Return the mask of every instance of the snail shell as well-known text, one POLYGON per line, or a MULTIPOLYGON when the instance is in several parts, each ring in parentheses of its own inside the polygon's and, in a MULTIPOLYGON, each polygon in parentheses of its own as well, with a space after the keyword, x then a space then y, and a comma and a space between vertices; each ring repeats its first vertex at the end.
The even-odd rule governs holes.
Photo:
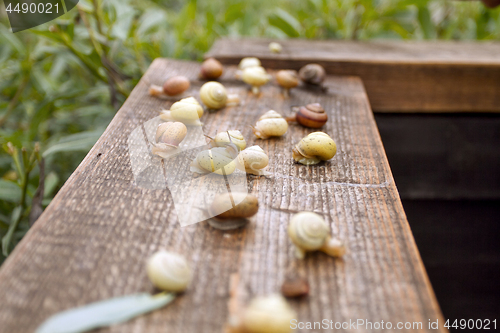
POLYGON ((154 145, 152 149, 152 153, 164 158, 165 158, 169 155, 168 152, 173 149, 177 148, 186 136, 187 132, 187 128, 183 123, 179 122, 167 122, 160 124, 157 128, 155 140, 156 140, 156 145, 154 145))
POLYGON ((218 133, 213 139, 213 144, 214 146, 223 147, 227 145, 229 143, 233 143, 241 150, 245 149, 246 147, 246 143, 245 139, 242 134, 239 130, 228 130, 230 131, 222 132, 218 133))
POLYGON ((327 114, 323 108, 320 103, 309 104, 301 107, 295 116, 296 121, 300 124, 306 127, 313 128, 320 128, 327 122, 328 118, 327 114))
POLYGON ((227 101, 228 97, 227 92, 223 85, 220 82, 211 81, 204 84, 203 85, 200 90, 200 98, 207 107, 211 109, 220 109, 226 106, 227 101))
POLYGON ((268 47, 269 47, 269 50, 273 53, 281 53, 282 49, 282 45, 276 42, 271 42, 268 47))
POLYGON ((172 96, 180 94, 190 88, 190 83, 189 79, 183 76, 174 76, 165 81, 163 88, 164 93, 168 95, 168 96, 172 96))
POLYGON ((322 217, 317 214, 310 212, 303 212, 296 214, 292 218, 288 230, 288 234, 293 243, 295 244, 297 257, 302 258, 304 257, 306 251, 315 251, 320 249, 326 242, 329 236, 329 227, 322 217))
POLYGON ((336 153, 336 145, 335 143, 328 134, 321 132, 313 132, 301 140, 295 147, 292 155, 295 161, 305 165, 313 165, 318 163, 321 161, 325 161, 331 159, 336 153))
POLYGON ((203 62, 200 69, 200 75, 201 77, 206 79, 213 80, 218 78, 222 75, 223 71, 223 67, 221 63, 217 60, 214 58, 209 58, 203 62))
POLYGON ((178 121, 183 123, 187 125, 200 125, 200 119, 203 114, 203 109, 196 99, 189 97, 176 102, 171 106, 170 110, 162 110, 160 114, 160 118, 165 121, 178 121))
POLYGON ((240 70, 244 70, 245 68, 252 67, 261 66, 261 63, 259 59, 255 57, 245 57, 240 61, 239 66, 238 66, 240 70))
POLYGON ((274 294, 266 297, 259 297, 255 298, 250 302, 249 306, 245 309, 241 319, 241 325, 244 332, 253 333, 287 333, 291 332, 290 324, 292 320, 296 318, 296 314, 281 295, 274 294))
POLYGON ((254 195, 241 192, 231 192, 217 195, 209 208, 209 214, 215 216, 207 221, 213 227, 220 230, 228 230, 237 228, 243 226, 248 222, 247 218, 254 216, 257 212, 259 207, 258 200, 254 195))
POLYGON ((260 66, 254 66, 252 67, 246 67, 243 71, 242 76, 242 80, 246 83, 252 86, 253 93, 257 94, 259 91, 259 87, 266 84, 270 80, 270 76, 269 76, 264 68, 260 66))
POLYGON ((148 259, 146 267, 148 277, 155 287, 167 291, 180 292, 186 289, 192 279, 192 272, 184 257, 175 253, 169 252, 163 250, 156 253, 148 259))
POLYGON ((299 75, 300 79, 306 83, 314 85, 321 85, 323 82, 326 76, 324 68, 321 65, 317 64, 308 64, 300 69, 299 71, 299 75))
POLYGON ((241 151, 238 156, 238 163, 239 167, 247 173, 258 175, 264 175, 269 174, 262 170, 267 167, 269 160, 268 156, 260 146, 255 145, 253 146, 241 151))
POLYGON ((220 147, 217 147, 207 150, 200 151, 196 157, 193 161, 190 166, 190 171, 201 174, 214 173, 221 175, 227 175, 231 174, 235 171, 236 167, 234 160, 230 153, 226 148, 220 147))
POLYGON ((281 292, 283 296, 288 297, 300 297, 308 295, 310 288, 307 279, 295 273, 296 274, 290 274, 286 276, 281 288, 281 292))
POLYGON ((294 70, 279 70, 276 75, 276 79, 279 85, 286 89, 290 89, 296 87, 299 83, 299 79, 296 71, 294 70))
POLYGON ((266 139, 273 136, 282 136, 287 132, 288 128, 288 124, 286 120, 279 114, 275 110, 270 110, 260 117, 253 129, 254 134, 261 139, 266 139))

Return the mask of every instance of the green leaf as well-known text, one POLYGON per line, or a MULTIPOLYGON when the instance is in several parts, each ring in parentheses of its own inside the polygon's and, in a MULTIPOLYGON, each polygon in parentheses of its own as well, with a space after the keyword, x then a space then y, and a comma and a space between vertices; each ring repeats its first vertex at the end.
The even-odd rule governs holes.
POLYGON ((301 34, 302 28, 298 20, 287 12, 279 8, 273 14, 268 17, 269 24, 278 28, 288 35, 290 37, 299 37, 301 34))
POLYGON ((0 179, 0 200, 2 200, 10 202, 19 203, 19 202, 21 198, 21 189, 18 185, 13 182, 0 179))
POLYGON ((80 307, 64 311, 51 317, 38 327, 35 333, 75 333, 86 332, 95 328, 104 327, 119 323, 124 322, 142 314, 158 309, 172 302, 175 298, 175 294, 169 293, 162 293, 154 296, 144 293, 118 297, 93 303, 80 307))
POLYGON ((102 130, 97 130, 95 131, 89 131, 66 136, 60 139, 43 153, 43 157, 46 157, 52 154, 59 152, 85 151, 90 150, 95 143, 99 138, 103 132, 102 130))
POLYGON ((59 182, 59 178, 57 174, 55 172, 51 172, 45 177, 44 192, 44 198, 50 196, 55 189, 59 182))
POLYGON ((418 20, 419 22, 424 35, 425 39, 430 39, 435 38, 436 34, 435 28, 432 22, 431 17, 429 10, 426 6, 423 6, 418 8, 418 20))
POLYGON ((17 223, 15 223, 19 221, 20 216, 22 212, 22 206, 17 206, 13 211, 11 217, 11 219, 8 231, 4 237, 2 239, 2 254, 7 257, 10 251, 11 243, 13 235, 17 228, 17 223))

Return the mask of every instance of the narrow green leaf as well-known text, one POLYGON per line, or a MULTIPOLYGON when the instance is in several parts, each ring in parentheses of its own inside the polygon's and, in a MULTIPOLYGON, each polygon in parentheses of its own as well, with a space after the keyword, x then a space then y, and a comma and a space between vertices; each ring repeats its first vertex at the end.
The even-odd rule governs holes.
POLYGON ((10 202, 19 203, 21 196, 21 189, 18 185, 11 181, 0 179, 0 200, 2 200, 10 202))
POLYGON ((426 6, 422 6, 424 7, 419 7, 418 12, 418 20, 419 22, 424 35, 425 39, 430 39, 435 38, 435 34, 436 35, 434 26, 432 22, 431 16, 429 10, 426 6))
POLYGON ((51 317, 38 327, 35 333, 77 333, 86 332, 96 328, 109 326, 115 324, 124 322, 140 315, 160 308, 168 304, 175 299, 175 294, 169 293, 163 293, 153 296, 146 293, 135 294, 119 297, 93 303, 80 307, 64 311, 51 317))
POLYGON ((89 151, 102 134, 101 129, 96 131, 89 131, 71 135, 62 138, 55 143, 51 146, 43 153, 43 157, 46 157, 57 152, 83 151, 89 151))
POLYGON ((268 17, 269 24, 278 28, 284 32, 290 37, 299 37, 301 34, 302 28, 298 20, 287 12, 280 8, 277 8, 274 14, 273 14, 268 17))

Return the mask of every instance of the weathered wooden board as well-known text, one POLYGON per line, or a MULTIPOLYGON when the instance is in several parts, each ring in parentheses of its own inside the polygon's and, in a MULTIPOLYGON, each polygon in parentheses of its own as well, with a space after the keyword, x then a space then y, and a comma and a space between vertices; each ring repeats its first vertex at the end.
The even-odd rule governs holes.
MULTIPOLYGON (((147 91, 150 83, 160 84, 167 77, 181 73, 193 79, 191 93, 196 97, 203 82, 196 80, 200 64, 158 59, 151 66, 97 143, 23 240, 0 269, 0 332, 30 332, 48 317, 59 311, 110 297, 140 292, 154 292, 145 274, 145 261, 153 252, 163 248, 184 254, 194 267, 194 280, 188 291, 166 308, 99 332, 222 332, 231 308, 242 306, 250 297, 278 292, 286 269, 293 265, 307 276, 311 285, 309 298, 289 302, 298 311, 298 321, 319 321, 326 319, 341 323, 361 319, 376 322, 421 322, 424 331, 430 331, 427 322, 439 320, 441 332, 443 320, 404 213, 362 83, 355 77, 332 77, 327 80, 328 93, 293 90, 291 99, 284 99, 275 85, 266 85, 260 97, 252 96, 246 85, 233 79, 234 69, 226 71, 222 81, 231 92, 241 94, 242 105, 203 115, 204 132, 208 134, 233 128, 240 128, 250 144, 259 144, 270 156, 270 172, 274 174, 268 178, 248 176, 248 189, 260 198, 260 210, 245 229, 227 232, 212 229, 205 222, 180 228, 169 189, 145 189, 134 181, 129 153, 128 140, 135 129, 156 116, 160 107, 169 107, 171 102, 149 97, 147 91), (310 168, 292 163, 291 146, 312 130, 293 125, 283 138, 264 141, 254 139, 249 126, 264 112, 273 109, 287 115, 291 106, 315 101, 321 102, 331 117, 324 129, 338 144, 338 153, 331 161, 310 168), (347 242, 348 252, 343 259, 334 259, 319 253, 312 254, 302 261, 296 261, 286 230, 292 211, 309 210, 323 214, 335 235, 347 242)), ((354 331, 370 331, 361 327, 354 331)))
POLYGON ((372 108, 376 112, 500 112, 500 42, 422 42, 382 41, 363 42, 347 41, 315 41, 295 39, 279 41, 283 47, 282 53, 274 54, 269 51, 268 45, 271 40, 261 39, 218 39, 206 56, 216 58, 226 64, 237 64, 241 58, 248 56, 257 56, 266 68, 281 68, 298 69, 308 63, 314 62, 323 65, 329 74, 359 76, 363 80, 372 108))

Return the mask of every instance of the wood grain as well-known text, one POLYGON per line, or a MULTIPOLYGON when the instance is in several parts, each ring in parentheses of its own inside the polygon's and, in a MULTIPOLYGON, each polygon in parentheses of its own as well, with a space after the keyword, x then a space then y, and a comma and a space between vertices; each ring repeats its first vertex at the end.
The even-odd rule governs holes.
POLYGON ((309 278, 311 293, 307 299, 291 301, 300 321, 319 321, 326 319, 341 323, 359 319, 388 322, 422 322, 424 331, 428 331, 428 319, 444 323, 405 216, 362 83, 355 77, 332 77, 327 80, 328 93, 294 89, 290 99, 283 98, 278 87, 268 84, 259 97, 252 96, 246 85, 233 79, 234 69, 228 69, 222 80, 229 91, 241 95, 242 105, 203 115, 204 132, 208 134, 233 128, 240 128, 250 145, 259 144, 269 155, 271 177, 248 176, 248 189, 260 199, 260 210, 245 229, 228 232, 215 231, 204 222, 180 228, 169 189, 147 189, 134 182, 127 141, 134 129, 158 115, 158 110, 172 103, 146 95, 150 83, 160 84, 168 76, 183 74, 193 79, 190 92, 196 97, 202 82, 196 80, 200 64, 159 59, 153 63, 102 136, 47 209, 0 269, 0 332, 21 333, 31 332, 49 316, 59 311, 110 297, 140 292, 154 292, 145 274, 145 260, 158 249, 163 248, 184 254, 194 268, 194 281, 187 291, 166 308, 98 332, 222 332, 230 310, 242 307, 249 298, 279 291, 284 274, 292 264, 309 278), (292 163, 291 146, 312 130, 292 125, 284 138, 264 141, 255 139, 248 124, 253 124, 263 112, 272 109, 288 115, 291 105, 321 102, 331 117, 323 130, 331 135, 338 144, 338 154, 330 161, 311 168, 292 163), (334 234, 347 242, 348 252, 343 259, 333 259, 321 253, 310 254, 304 261, 296 261, 286 231, 292 212, 299 210, 315 211, 324 215, 334 234))
POLYGON ((316 41, 295 39, 279 41, 283 47, 282 53, 274 54, 269 51, 268 45, 271 40, 263 39, 218 39, 205 57, 215 57, 225 64, 237 64, 244 56, 257 56, 266 68, 280 68, 299 69, 306 64, 313 62, 323 65, 329 74, 359 76, 365 85, 372 108, 377 112, 500 112, 500 52, 500 42, 428 42, 378 41, 366 42, 344 41, 316 41))

